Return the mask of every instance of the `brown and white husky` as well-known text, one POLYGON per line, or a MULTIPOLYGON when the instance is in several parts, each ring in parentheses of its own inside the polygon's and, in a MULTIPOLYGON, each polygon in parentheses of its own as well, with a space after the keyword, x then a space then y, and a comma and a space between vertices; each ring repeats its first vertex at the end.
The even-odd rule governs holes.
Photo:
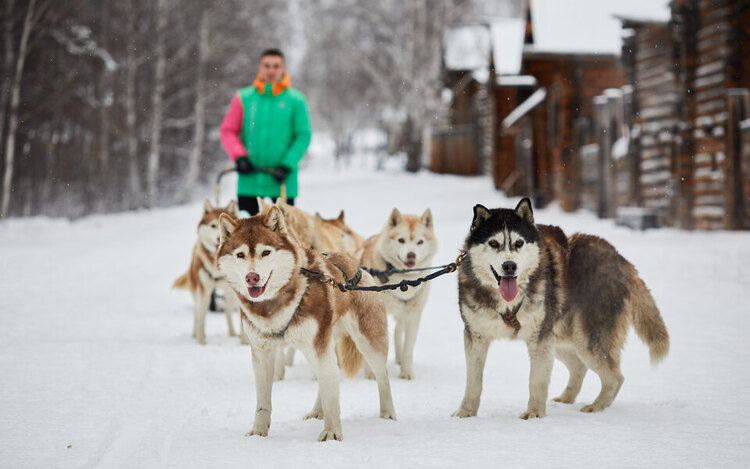
MULTIPOLYGON (((312 248, 320 252, 344 252, 352 255, 361 248, 365 240, 344 223, 344 214, 343 209, 337 218, 331 219, 325 219, 318 213, 312 215, 299 208, 287 204, 279 200, 275 204, 283 213, 288 228, 303 246, 312 248)), ((265 213, 272 205, 259 197, 258 202, 261 213, 265 213)))
MULTIPOLYGON (((207 198, 204 203, 202 216, 198 226, 198 239, 193 249, 191 264, 187 272, 178 278, 173 284, 173 288, 189 290, 193 296, 194 302, 194 323, 192 336, 201 344, 205 344, 205 319, 209 306, 212 292, 216 289, 223 290, 226 302, 225 311, 230 336, 237 336, 232 320, 232 312, 237 308, 238 304, 235 294, 220 272, 215 260, 220 238, 219 233, 219 218, 222 213, 234 217, 238 217, 238 209, 236 201, 232 201, 224 208, 215 208, 207 198)), ((246 339, 242 337, 243 343, 247 343, 246 339)))
MULTIPOLYGON (((337 253, 326 255, 302 246, 287 227, 283 214, 278 207, 272 206, 262 214, 238 221, 225 214, 220 217, 221 242, 217 258, 219 267, 236 293, 240 303, 243 328, 250 341, 255 379, 257 404, 253 428, 247 435, 267 436, 271 417, 271 396, 276 349, 289 344, 302 352, 315 371, 318 379, 318 395, 313 409, 305 418, 324 418, 324 428, 319 437, 320 441, 343 439, 339 403, 339 375, 335 345, 342 340, 340 363, 345 372, 351 376, 361 367, 363 355, 376 376, 380 398, 380 418, 396 419, 386 367, 388 346, 386 313, 382 298, 376 293, 359 291, 343 293, 327 284, 301 275, 303 268, 328 275, 338 281, 345 281, 342 271, 352 278, 358 269, 357 260, 345 254, 337 253)), ((373 279, 364 271, 360 285, 373 285, 373 279)))
MULTIPOLYGON (((322 253, 341 252, 353 255, 363 245, 363 238, 345 224, 343 210, 336 219, 323 219, 318 212, 314 216, 296 207, 289 205, 279 199, 275 204, 281 211, 284 216, 287 228, 296 238, 302 246, 310 248, 322 253)), ((285 366, 292 366, 296 350, 292 347, 288 347, 285 351, 281 348, 278 349, 274 375, 274 381, 283 380, 285 375, 285 366)), ((260 214, 264 214, 274 205, 267 203, 262 197, 257 198, 260 214)))
POLYGON ((613 402, 624 380, 620 367, 620 355, 631 323, 640 338, 649 345, 652 364, 662 360, 669 351, 669 336, 653 297, 633 266, 607 241, 591 235, 575 234, 568 239, 559 227, 535 224, 530 200, 525 198, 513 209, 488 209, 480 205, 474 206, 474 218, 464 248, 466 255, 460 266, 458 283, 460 312, 465 325, 466 387, 464 398, 454 416, 468 417, 477 415, 482 390, 483 372, 490 342, 502 338, 522 340, 526 343, 530 357, 529 398, 527 410, 520 417, 524 419, 544 417, 553 362, 556 357, 569 369, 569 383, 556 402, 573 403, 578 395, 587 369, 593 370, 601 380, 601 392, 594 402, 581 408, 583 412, 600 412, 613 402))
MULTIPOLYGON (((411 215, 402 215, 398 209, 394 207, 381 233, 366 240, 363 248, 359 256, 361 265, 383 271, 389 268, 398 269, 422 268, 430 266, 438 247, 431 210, 427 209, 421 216, 411 215)), ((403 292, 399 290, 391 290, 383 293, 388 313, 394 317, 396 324, 394 335, 395 360, 401 367, 400 378, 409 380, 414 378, 413 363, 413 353, 422 312, 428 297, 430 286, 429 282, 403 292)), ((393 274, 388 278, 376 279, 377 284, 398 283, 404 279, 413 280, 422 276, 428 272, 419 271, 407 273, 393 274)))

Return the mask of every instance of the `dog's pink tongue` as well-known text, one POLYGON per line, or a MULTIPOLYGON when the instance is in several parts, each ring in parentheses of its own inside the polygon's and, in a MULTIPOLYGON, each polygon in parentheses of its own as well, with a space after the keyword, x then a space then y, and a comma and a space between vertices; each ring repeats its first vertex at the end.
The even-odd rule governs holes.
POLYGON ((500 279, 498 287, 500 292, 503 299, 509 302, 513 300, 516 296, 518 292, 518 287, 517 282, 515 277, 504 276, 500 279))
POLYGON ((256 298, 260 296, 263 292, 263 288, 261 287, 256 286, 254 287, 249 287, 248 290, 249 293, 252 298, 256 298))

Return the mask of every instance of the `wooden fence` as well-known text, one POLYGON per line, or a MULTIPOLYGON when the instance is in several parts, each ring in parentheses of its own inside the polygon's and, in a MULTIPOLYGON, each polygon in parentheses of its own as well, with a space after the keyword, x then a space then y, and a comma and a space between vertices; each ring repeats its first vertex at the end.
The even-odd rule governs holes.
POLYGON ((446 173, 464 175, 475 175, 480 173, 478 136, 474 125, 464 125, 460 126, 454 126, 448 129, 435 129, 432 134, 431 151, 431 171, 439 173, 446 173))

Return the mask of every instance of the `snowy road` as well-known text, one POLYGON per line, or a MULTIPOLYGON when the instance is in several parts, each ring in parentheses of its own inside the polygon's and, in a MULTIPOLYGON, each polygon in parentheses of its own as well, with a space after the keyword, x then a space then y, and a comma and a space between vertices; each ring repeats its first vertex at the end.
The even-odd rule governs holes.
MULTIPOLYGON (((528 357, 523 343, 496 342, 490 350, 479 417, 461 420, 449 417, 460 403, 464 385, 462 326, 457 307, 456 277, 448 276, 436 280, 424 314, 415 352, 415 381, 391 379, 398 422, 379 420, 376 384, 362 378, 342 379, 341 402, 344 441, 322 444, 315 441, 323 423, 301 419, 315 401, 316 381, 300 355, 284 381, 274 385, 272 422, 269 438, 244 438, 252 423, 255 399, 249 349, 227 335, 223 315, 209 315, 206 346, 197 346, 191 338, 191 300, 186 292, 169 290, 172 282, 187 266, 201 204, 197 202, 187 206, 88 218, 74 222, 46 219, 9 220, 0 225, 0 467, 177 467, 530 467, 746 467, 750 451, 750 411, 746 395, 750 379, 750 233, 657 231, 634 232, 584 214, 566 215, 554 207, 536 212, 537 222, 558 224, 570 234, 579 230, 607 237, 639 270, 660 307, 671 336, 671 354, 659 368, 650 369, 647 349, 632 333, 623 356, 624 385, 612 407, 596 415, 576 411, 597 396, 600 381, 590 372, 576 405, 549 403, 545 420, 519 421, 528 397, 528 357)), ((516 201, 503 198, 486 178, 460 178, 423 174, 345 172, 330 174, 319 170, 302 173, 300 208, 333 217, 344 207, 349 225, 367 236, 379 231, 393 205, 410 214, 432 209, 441 246, 435 261, 442 263, 454 259, 470 224, 473 205, 512 206, 516 201)), ((567 370, 557 361, 549 395, 557 396, 567 383, 567 370)), ((391 358, 390 376, 399 375, 391 358)))

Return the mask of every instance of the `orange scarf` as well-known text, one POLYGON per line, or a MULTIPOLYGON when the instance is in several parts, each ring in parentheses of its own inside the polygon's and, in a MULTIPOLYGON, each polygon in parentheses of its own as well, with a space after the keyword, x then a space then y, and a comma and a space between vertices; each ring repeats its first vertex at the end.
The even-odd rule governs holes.
MULTIPOLYGON (((272 95, 277 96, 287 89, 291 87, 291 81, 288 74, 285 73, 282 78, 282 79, 272 84, 272 95)), ((258 75, 253 85, 257 89, 260 94, 264 94, 266 82, 258 75)))

